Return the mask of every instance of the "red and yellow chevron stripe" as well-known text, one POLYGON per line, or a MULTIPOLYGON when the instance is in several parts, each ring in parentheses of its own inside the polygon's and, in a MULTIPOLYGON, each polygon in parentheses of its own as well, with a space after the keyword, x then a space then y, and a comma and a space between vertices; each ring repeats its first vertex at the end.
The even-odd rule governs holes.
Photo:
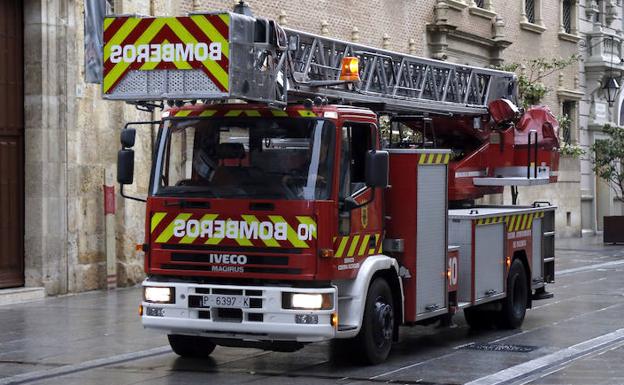
POLYGON ((301 109, 297 110, 265 109, 235 109, 231 110, 217 109, 183 109, 172 111, 169 115, 169 117, 179 118, 190 117, 271 117, 307 117, 316 118, 318 117, 313 111, 301 109))
POLYGON ((369 233, 367 234, 359 234, 346 236, 334 237, 334 258, 353 257, 359 257, 382 253, 382 237, 380 233, 369 233))
POLYGON ((476 225, 488 225, 501 223, 505 223, 508 232, 528 230, 532 228, 532 224, 534 219, 544 217, 544 212, 535 212, 533 213, 519 214, 513 215, 501 216, 497 216, 485 218, 480 218, 476 220, 476 225))
POLYGON ((277 215, 255 215, 249 214, 235 215, 201 214, 186 212, 154 212, 151 217, 150 230, 152 242, 159 244, 178 244, 209 245, 284 248, 309 248, 313 240, 317 239, 316 222, 311 216, 296 216, 287 218, 277 215), (279 223, 284 225, 285 230, 282 237, 276 237, 271 229, 271 233, 262 231, 262 225, 270 224, 275 225, 279 223), (228 222, 236 222, 236 231, 228 232, 228 222), (202 225, 211 230, 202 232, 202 225), (306 230, 305 234, 299 229, 303 226, 306 230), (220 230, 216 229, 219 221, 220 230), (189 221, 194 223, 189 227, 189 221))
POLYGON ((194 15, 187 17, 161 17, 155 18, 133 17, 116 17, 106 18, 104 22, 104 51, 103 90, 105 94, 112 92, 118 83, 132 70, 147 71, 161 69, 195 69, 203 71, 221 91, 225 92, 229 91, 229 30, 230 16, 226 13, 209 15, 194 15), (190 60, 193 55, 187 56, 187 60, 162 60, 160 51, 156 50, 159 54, 154 58, 155 52, 151 51, 154 46, 166 44, 195 44, 200 43, 211 44, 217 42, 220 46, 220 59, 190 60), (138 58, 134 60, 112 60, 113 48, 125 47, 129 46, 128 50, 136 53, 140 46, 144 47, 149 46, 149 60, 138 58))
POLYGON ((517 215, 513 215, 506 217, 507 230, 508 232, 517 231, 528 230, 532 228, 532 223, 535 218, 542 218, 545 214, 542 212, 537 212, 535 213, 521 214, 517 215))
POLYGON ((419 160, 419 165, 423 165, 444 164, 448 164, 450 159, 450 153, 426 153, 420 155, 419 160))
POLYGON ((497 216, 499 217, 495 217, 483 218, 477 219, 476 224, 479 225, 485 225, 501 223, 505 220, 505 216, 497 216))

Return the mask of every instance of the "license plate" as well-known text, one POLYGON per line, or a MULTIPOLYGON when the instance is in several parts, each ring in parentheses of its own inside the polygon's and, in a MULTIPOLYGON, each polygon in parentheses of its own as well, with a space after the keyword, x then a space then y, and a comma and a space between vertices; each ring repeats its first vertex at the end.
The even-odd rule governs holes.
POLYGON ((245 296, 219 295, 205 295, 202 299, 202 307, 208 307, 231 308, 249 308, 249 297, 245 296))

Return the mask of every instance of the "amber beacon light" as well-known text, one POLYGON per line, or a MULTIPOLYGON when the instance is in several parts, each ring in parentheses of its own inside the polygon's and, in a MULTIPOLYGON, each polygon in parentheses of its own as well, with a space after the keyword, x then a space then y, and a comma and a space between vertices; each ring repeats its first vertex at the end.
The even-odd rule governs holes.
POLYGON ((359 72, 359 59, 356 57, 345 57, 342 59, 341 72, 339 79, 343 81, 360 81, 359 72))

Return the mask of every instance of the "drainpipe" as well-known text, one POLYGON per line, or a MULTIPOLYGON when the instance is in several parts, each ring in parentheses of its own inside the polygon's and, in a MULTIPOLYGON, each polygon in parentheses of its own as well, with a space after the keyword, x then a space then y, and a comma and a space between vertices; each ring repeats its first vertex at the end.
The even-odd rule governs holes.
POLYGON ((105 171, 105 179, 103 187, 104 197, 105 230, 106 248, 107 283, 107 289, 111 290, 117 288, 116 255, 116 244, 115 211, 115 202, 114 173, 112 167, 107 167, 105 171))

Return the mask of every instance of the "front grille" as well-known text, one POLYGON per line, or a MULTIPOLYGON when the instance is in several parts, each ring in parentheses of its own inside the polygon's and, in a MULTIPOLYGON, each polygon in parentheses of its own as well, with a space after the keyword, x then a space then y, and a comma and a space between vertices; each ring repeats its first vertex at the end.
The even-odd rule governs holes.
MULTIPOLYGON (((236 270, 237 268, 244 269, 244 272, 248 273, 279 274, 297 275, 302 273, 302 269, 298 268, 291 268, 255 267, 225 266, 225 268, 232 268, 233 270, 224 272, 241 272, 236 270)), ((162 264, 161 268, 165 270, 176 270, 199 271, 215 271, 212 265, 198 265, 176 264, 162 264)))
POLYGON ((263 322, 263 314, 261 313, 250 313, 246 316, 248 317, 248 321, 255 322, 263 322))
MULTIPOLYGON (((288 265, 289 258, 285 256, 272 256, 250 255, 246 256, 247 264, 254 265, 271 265, 284 266, 288 265)), ((210 253, 177 253, 175 252, 171 254, 171 261, 176 262, 186 262, 209 263, 214 263, 211 259, 210 253)))
POLYGON ((242 296, 243 294, 243 290, 233 289, 221 289, 215 288, 213 289, 212 290, 212 294, 229 295, 242 296))
POLYGON ((250 289, 235 289, 215 287, 211 288, 203 287, 196 287, 190 291, 188 298, 188 305, 189 309, 197 310, 197 319, 211 319, 216 322, 241 322, 244 320, 251 322, 264 322, 264 314, 257 311, 262 311, 264 304, 264 293, 262 290, 250 289), (249 297, 249 308, 242 309, 238 308, 203 307, 203 295, 212 295, 241 296, 245 296, 249 297))
POLYGON ((242 322, 242 317, 243 313, 241 309, 223 308, 217 308, 215 319, 215 321, 230 322, 242 322))
POLYGON ((262 308, 263 300, 260 298, 251 298, 250 301, 250 308, 262 308))

